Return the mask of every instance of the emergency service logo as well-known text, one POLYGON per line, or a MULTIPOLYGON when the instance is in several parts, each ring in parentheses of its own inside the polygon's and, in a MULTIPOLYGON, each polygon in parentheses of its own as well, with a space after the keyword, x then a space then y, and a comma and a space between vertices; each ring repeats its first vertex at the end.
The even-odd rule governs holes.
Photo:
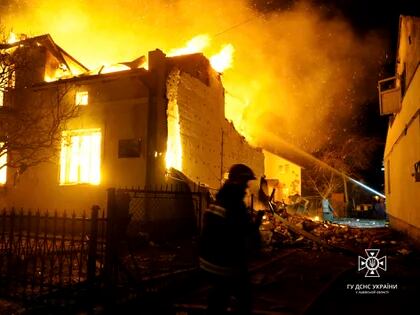
POLYGON ((367 253, 367 258, 360 256, 358 256, 358 271, 360 271, 366 269, 366 272, 365 277, 380 277, 380 275, 378 271, 378 269, 385 271, 387 270, 387 258, 386 256, 378 257, 379 255, 380 249, 365 249, 366 255, 367 253))

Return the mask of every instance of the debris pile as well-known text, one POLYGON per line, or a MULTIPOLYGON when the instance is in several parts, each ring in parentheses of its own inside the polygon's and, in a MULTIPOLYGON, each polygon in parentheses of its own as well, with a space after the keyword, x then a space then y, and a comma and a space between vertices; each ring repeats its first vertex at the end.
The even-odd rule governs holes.
POLYGON ((355 252, 360 252, 367 248, 381 248, 387 255, 406 255, 412 252, 412 245, 407 238, 395 231, 388 228, 358 228, 350 227, 346 225, 333 223, 325 221, 317 221, 313 218, 297 214, 292 215, 285 212, 281 214, 274 214, 270 212, 265 212, 262 223, 260 227, 260 231, 265 249, 269 251, 275 248, 290 246, 302 246, 311 248, 315 250, 324 247, 332 247, 344 249, 355 252))

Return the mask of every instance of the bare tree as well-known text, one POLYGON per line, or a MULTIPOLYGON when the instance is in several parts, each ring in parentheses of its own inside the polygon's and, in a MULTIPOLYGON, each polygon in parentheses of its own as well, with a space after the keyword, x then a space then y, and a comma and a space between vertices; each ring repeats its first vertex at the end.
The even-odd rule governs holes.
POLYGON ((367 169, 371 166, 371 159, 374 152, 378 147, 380 143, 377 138, 372 138, 356 136, 352 136, 342 143, 330 145, 317 152, 316 156, 322 162, 316 163, 306 169, 304 178, 305 184, 312 188, 316 193, 324 199, 329 198, 332 193, 342 191, 347 176, 359 177, 359 173, 367 169))
POLYGON ((0 169, 6 166, 17 170, 16 174, 19 175, 31 167, 50 160, 56 157, 59 150, 62 137, 62 131, 66 128, 66 124, 69 120, 78 116, 78 107, 70 101, 72 86, 64 83, 34 86, 16 85, 16 73, 29 73, 34 62, 28 59, 33 55, 24 52, 25 47, 19 50, 16 46, 12 47, 3 42, 0 46, 0 105, 2 105, 0 109, 0 158, 7 154, 7 161, 0 164, 0 169))

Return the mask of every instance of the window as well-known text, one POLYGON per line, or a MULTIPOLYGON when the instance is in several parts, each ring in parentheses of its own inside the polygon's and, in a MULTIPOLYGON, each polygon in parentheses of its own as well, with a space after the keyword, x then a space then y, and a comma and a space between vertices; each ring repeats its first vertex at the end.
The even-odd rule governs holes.
POLYGON ((0 91, 0 106, 1 108, 4 104, 4 93, 1 89, 0 91))
MULTIPOLYGON (((7 151, 3 150, 2 150, 0 158, 0 165, 1 169, 0 170, 0 185, 2 185, 6 184, 7 178, 7 165, 6 167, 7 161, 7 151)), ((0 143, 0 147, 3 147, 4 143, 0 143)))
POLYGON ((101 149, 101 133, 100 129, 85 129, 83 130, 73 130, 63 132, 60 160, 60 183, 61 185, 86 183, 96 185, 100 184, 100 171, 101 149))
POLYGON ((86 91, 78 91, 77 93, 76 91, 75 104, 78 106, 84 106, 88 105, 88 92, 86 91))

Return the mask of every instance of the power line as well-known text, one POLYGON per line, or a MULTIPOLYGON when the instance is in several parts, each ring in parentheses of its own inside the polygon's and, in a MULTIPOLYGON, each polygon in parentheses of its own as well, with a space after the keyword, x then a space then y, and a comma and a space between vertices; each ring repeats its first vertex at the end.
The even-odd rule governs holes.
POLYGON ((250 22, 251 21, 257 18, 255 15, 254 17, 252 17, 239 23, 232 26, 220 32, 213 35, 213 37, 215 37, 225 33, 243 25, 250 22))

